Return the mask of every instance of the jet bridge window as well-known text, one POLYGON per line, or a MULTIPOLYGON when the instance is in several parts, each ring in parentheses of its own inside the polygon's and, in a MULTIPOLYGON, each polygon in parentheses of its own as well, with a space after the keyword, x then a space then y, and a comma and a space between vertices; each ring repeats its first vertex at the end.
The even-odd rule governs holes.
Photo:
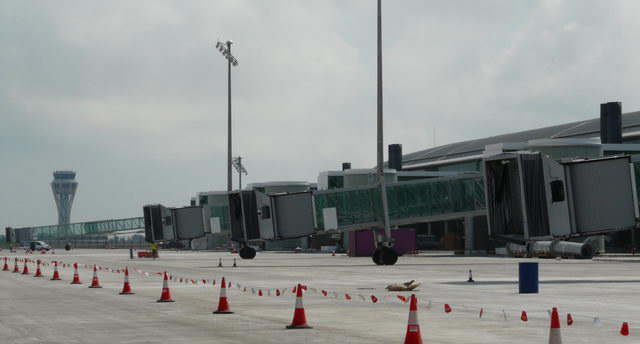
POLYGON ((552 203, 565 201, 565 198, 564 183, 560 180, 556 180, 551 182, 550 183, 552 198, 552 203))

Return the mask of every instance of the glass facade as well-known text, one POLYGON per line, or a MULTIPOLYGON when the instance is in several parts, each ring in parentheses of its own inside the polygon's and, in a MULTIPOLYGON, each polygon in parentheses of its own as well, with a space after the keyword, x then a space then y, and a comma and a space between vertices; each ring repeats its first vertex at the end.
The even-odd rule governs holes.
MULTIPOLYGON (((483 176, 474 175, 454 178, 440 178, 392 184, 387 186, 387 195, 390 220, 439 215, 477 210, 485 208, 483 176)), ((319 229, 324 229, 323 208, 336 208, 338 226, 344 226, 382 222, 382 206, 380 191, 376 186, 366 188, 327 190, 314 193, 316 216, 316 222, 319 229)))
POLYGON ((220 206, 210 206, 211 214, 211 218, 217 217, 220 218, 220 225, 222 233, 231 231, 229 215, 229 205, 222 205, 220 206))
POLYGON ((65 225, 57 225, 37 227, 31 227, 31 232, 33 240, 51 240, 64 239, 68 237, 78 236, 90 234, 102 234, 111 233, 116 231, 120 231, 144 228, 144 217, 135 217, 137 218, 131 218, 80 223, 76 223, 65 225))

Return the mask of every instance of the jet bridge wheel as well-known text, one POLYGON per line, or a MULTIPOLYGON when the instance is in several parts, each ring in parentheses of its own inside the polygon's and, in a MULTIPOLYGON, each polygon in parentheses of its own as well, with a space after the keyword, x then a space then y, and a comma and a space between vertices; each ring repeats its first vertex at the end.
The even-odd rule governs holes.
POLYGON ((382 265, 381 256, 381 249, 377 248, 376 248, 372 256, 372 258, 373 262, 377 265, 382 265))
POLYGON ((242 259, 251 259, 255 258, 256 254, 256 250, 251 247, 247 246, 240 248, 239 254, 242 259))
POLYGON ((393 265, 397 262, 398 258, 398 254, 397 253, 394 249, 389 247, 384 247, 386 248, 382 248, 380 255, 380 261, 381 261, 383 265, 393 265))

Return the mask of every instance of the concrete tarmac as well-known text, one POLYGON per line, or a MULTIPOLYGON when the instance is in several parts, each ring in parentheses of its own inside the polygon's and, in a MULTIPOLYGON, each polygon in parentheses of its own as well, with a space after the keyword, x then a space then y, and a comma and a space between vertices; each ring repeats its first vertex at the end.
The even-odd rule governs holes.
POLYGON ((631 257, 602 257, 592 260, 549 260, 479 257, 457 257, 444 252, 401 257, 395 266, 374 266, 369 257, 351 258, 341 255, 260 252, 254 260, 240 260, 238 255, 225 252, 177 252, 161 251, 159 259, 129 259, 129 250, 77 250, 67 252, 58 249, 54 255, 0 252, 0 257, 27 257, 49 261, 56 259, 65 263, 96 264, 104 268, 122 269, 129 265, 131 286, 136 295, 118 295, 125 276, 104 270, 98 272, 103 289, 89 289, 92 272, 88 267, 79 269, 83 285, 70 285, 73 268, 59 268, 63 281, 50 281, 53 266, 42 267, 45 278, 34 278, 35 264, 29 264, 31 276, 0 271, 0 343, 357 343, 403 343, 407 323, 408 303, 402 303, 396 295, 409 296, 409 292, 389 292, 384 289, 388 284, 415 280, 423 284, 415 293, 418 298, 419 317, 424 343, 547 343, 549 330, 549 308, 559 307, 564 343, 640 343, 639 259, 631 257), (540 294, 518 294, 518 264, 521 260, 540 262, 540 294), (309 286, 304 298, 307 319, 314 328, 309 330, 285 330, 292 321, 295 297, 290 290, 298 282, 309 286), (170 282, 173 303, 157 303, 162 287, 162 277, 155 273, 167 270, 173 277, 216 280, 216 286, 170 282), (220 291, 219 284, 223 275, 234 284, 227 292, 234 315, 214 315, 220 291), (628 337, 620 336, 619 331, 623 321, 629 322, 631 333, 628 337), (566 312, 571 313, 575 323, 569 328, 566 324, 566 312), (475 283, 466 283, 469 269, 473 270, 475 283), (520 321, 521 310, 527 311, 528 322, 520 321), (444 302, 453 308, 452 313, 444 313, 444 302), (275 288, 288 291, 279 297, 275 296, 275 288), (371 302, 371 294, 379 298, 377 303, 371 302), (223 268, 217 267, 219 258, 223 259, 223 268), (238 267, 232 268, 233 258, 237 259, 238 267), (257 296, 258 289, 263 289, 264 297, 257 296), (346 301, 345 292, 353 298, 346 301))

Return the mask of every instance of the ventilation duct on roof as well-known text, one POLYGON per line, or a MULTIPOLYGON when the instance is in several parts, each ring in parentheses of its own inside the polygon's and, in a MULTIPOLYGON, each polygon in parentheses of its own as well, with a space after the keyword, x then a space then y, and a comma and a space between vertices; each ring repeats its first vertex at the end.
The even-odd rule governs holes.
POLYGON ((400 144, 390 144, 388 147, 388 158, 389 156, 388 166, 390 169, 394 169, 397 171, 401 171, 402 169, 402 145, 400 144))
POLYGON ((600 105, 600 131, 601 143, 611 143, 618 144, 622 143, 622 119, 621 102, 609 102, 600 105))

